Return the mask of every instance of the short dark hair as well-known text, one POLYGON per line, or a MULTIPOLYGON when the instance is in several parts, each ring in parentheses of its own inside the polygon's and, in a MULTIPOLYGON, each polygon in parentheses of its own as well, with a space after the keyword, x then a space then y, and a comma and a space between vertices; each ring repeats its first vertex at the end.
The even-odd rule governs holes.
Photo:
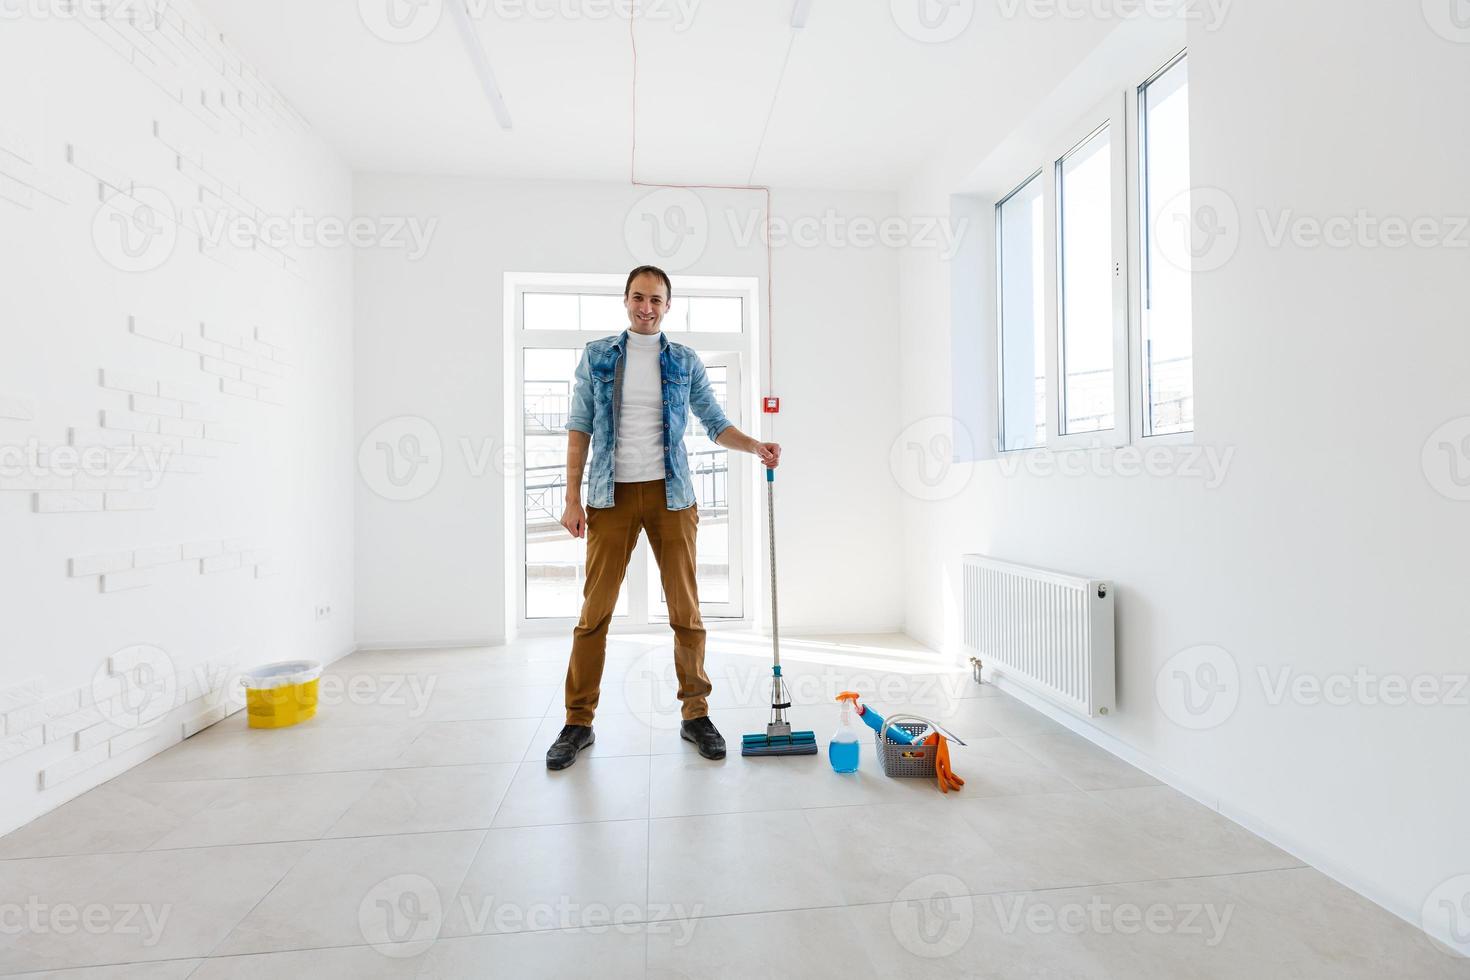
POLYGON ((631 271, 626 282, 624 295, 626 299, 631 291, 632 284, 640 275, 653 274, 663 281, 666 291, 666 299, 671 298, 672 294, 672 286, 668 275, 660 268, 650 265, 644 265, 636 268, 631 271))

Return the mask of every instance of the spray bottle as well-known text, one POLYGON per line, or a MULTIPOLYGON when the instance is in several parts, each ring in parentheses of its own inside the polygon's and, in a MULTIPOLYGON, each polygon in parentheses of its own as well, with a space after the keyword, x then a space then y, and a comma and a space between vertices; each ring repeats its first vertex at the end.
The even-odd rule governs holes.
POLYGON ((852 704, 846 697, 850 692, 845 692, 837 698, 842 703, 840 722, 829 743, 829 760, 834 770, 839 773, 850 773, 858 770, 860 755, 860 744, 857 730, 852 720, 852 710, 855 703, 856 695, 852 694, 852 704))

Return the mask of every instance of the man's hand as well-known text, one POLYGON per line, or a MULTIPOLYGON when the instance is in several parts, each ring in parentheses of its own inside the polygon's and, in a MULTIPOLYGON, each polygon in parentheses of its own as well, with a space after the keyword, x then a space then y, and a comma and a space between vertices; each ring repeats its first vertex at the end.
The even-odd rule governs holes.
POLYGON ((752 453, 757 456, 766 467, 775 468, 779 463, 781 452, 781 446, 773 442, 761 442, 741 432, 732 425, 721 432, 719 438, 715 440, 717 444, 733 450, 752 453))
POLYGON ((560 523, 576 538, 583 538, 586 534, 586 517, 585 512, 579 501, 568 500, 560 523))

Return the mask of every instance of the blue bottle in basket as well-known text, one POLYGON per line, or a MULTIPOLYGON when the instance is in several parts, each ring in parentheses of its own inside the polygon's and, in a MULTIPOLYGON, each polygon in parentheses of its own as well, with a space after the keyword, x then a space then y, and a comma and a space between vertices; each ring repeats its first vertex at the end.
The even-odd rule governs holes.
POLYGON ((857 695, 852 692, 844 692, 836 698, 842 703, 840 722, 829 744, 829 760, 834 770, 839 773, 850 773, 858 770, 860 757, 860 744, 857 731, 852 721, 852 711, 857 695))

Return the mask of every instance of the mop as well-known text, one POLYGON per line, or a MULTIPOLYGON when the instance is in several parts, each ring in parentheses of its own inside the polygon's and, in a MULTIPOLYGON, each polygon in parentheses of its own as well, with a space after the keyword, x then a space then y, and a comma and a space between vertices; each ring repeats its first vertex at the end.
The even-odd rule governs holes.
POLYGON ((773 494, 774 470, 767 467, 767 503, 770 541, 771 617, 773 652, 772 702, 770 721, 764 734, 745 734, 742 739, 742 756, 779 756, 816 754, 818 749, 813 731, 793 731, 786 717, 786 710, 791 707, 790 695, 782 676, 779 651, 775 543, 774 500, 773 494))

